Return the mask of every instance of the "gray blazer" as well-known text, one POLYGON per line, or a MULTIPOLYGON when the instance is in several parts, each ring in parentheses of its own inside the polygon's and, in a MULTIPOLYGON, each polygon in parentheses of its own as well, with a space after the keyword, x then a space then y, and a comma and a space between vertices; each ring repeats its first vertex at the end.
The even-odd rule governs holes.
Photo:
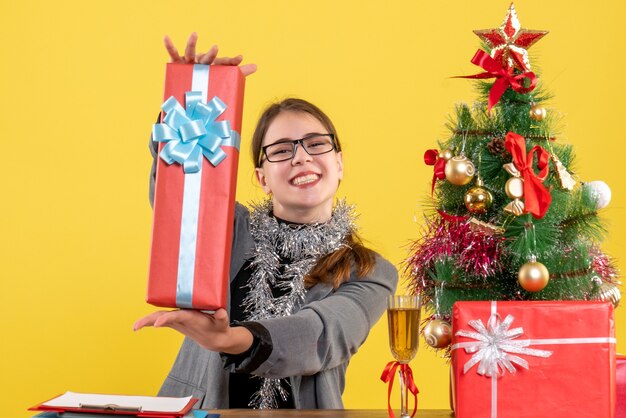
MULTIPOLYGON (((270 332, 272 351, 268 358, 253 370, 246 369, 251 359, 244 359, 235 370, 243 370, 262 377, 277 378, 290 378, 296 409, 343 409, 342 396, 345 385, 345 374, 350 358, 364 342, 371 328, 385 311, 387 297, 395 293, 398 277, 396 268, 377 253, 375 269, 366 277, 358 279, 353 271, 349 281, 334 290, 330 285, 321 283, 308 290, 304 304, 300 310, 291 316, 257 321, 270 332)), ((192 396, 200 399, 196 406, 205 409, 227 409, 229 404, 228 395, 228 382, 230 370, 226 369, 219 353, 206 350, 200 347, 191 339, 185 338, 175 362, 160 391, 159 396, 192 396)), ((230 271, 231 283, 255 247, 249 228, 249 211, 238 203, 236 207, 230 271)))

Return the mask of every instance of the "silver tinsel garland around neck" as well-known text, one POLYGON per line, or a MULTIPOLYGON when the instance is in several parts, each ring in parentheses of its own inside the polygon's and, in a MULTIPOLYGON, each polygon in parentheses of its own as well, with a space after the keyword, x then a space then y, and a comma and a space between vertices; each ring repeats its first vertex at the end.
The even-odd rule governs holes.
MULTIPOLYGON (((250 230, 255 243, 255 247, 250 266, 252 273, 248 286, 249 292, 243 303, 247 319, 251 321, 288 316, 297 311, 304 301, 306 293, 304 278, 321 258, 345 246, 346 238, 356 230, 354 208, 343 200, 338 201, 333 210, 331 218, 328 222, 311 224, 296 224, 279 221, 272 215, 272 200, 268 199, 261 203, 251 205, 250 230), (272 288, 280 289, 282 296, 273 297, 272 288)), ((249 406, 260 409, 272 409, 277 407, 277 396, 286 401, 287 394, 281 383, 281 379, 270 379, 264 378, 260 390, 253 395, 249 406)))

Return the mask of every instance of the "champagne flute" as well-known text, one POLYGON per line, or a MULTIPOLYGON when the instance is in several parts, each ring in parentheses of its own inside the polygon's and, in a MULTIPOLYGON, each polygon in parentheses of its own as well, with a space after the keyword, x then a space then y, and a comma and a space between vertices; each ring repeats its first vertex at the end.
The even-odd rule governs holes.
MULTIPOLYGON (((419 295, 399 295, 397 296, 389 296, 387 313, 389 333, 389 343, 392 354, 397 361, 401 364, 408 364, 415 356, 418 350, 421 303, 419 295)), ((401 400, 401 411, 400 418, 409 418, 408 409, 408 398, 406 377, 401 366, 399 373, 401 400)))

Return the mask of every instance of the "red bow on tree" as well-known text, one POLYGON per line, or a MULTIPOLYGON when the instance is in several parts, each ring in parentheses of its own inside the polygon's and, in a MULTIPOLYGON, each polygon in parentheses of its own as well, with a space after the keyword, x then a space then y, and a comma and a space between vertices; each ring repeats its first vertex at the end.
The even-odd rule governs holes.
POLYGON ((447 161, 443 158, 439 158, 439 151, 435 149, 430 149, 425 152, 424 157, 424 162, 428 165, 433 166, 433 175, 431 189, 431 195, 433 194, 435 185, 437 179, 445 179, 445 166, 447 161))
POLYGON ((408 364, 401 363, 397 361, 392 361, 387 364, 381 376, 382 381, 389 384, 388 391, 388 410, 390 418, 395 418, 392 408, 390 404, 390 400, 393 384, 395 373, 399 366, 400 368, 400 372, 408 390, 414 395, 414 408, 411 417, 415 415, 417 408, 417 395, 419 391, 414 381, 413 377, 412 370, 408 364))
POLYGON ((542 183, 547 177, 549 170, 549 154, 545 149, 538 145, 534 146, 527 155, 525 138, 520 135, 513 132, 508 132, 505 141, 505 147, 511 154, 513 158, 513 164, 520 172, 524 182, 524 204, 526 213, 530 213, 537 219, 541 219, 546 214, 551 202, 551 196, 549 192, 542 183), (537 153, 537 164, 538 174, 535 173, 533 166, 534 154, 537 153))
POLYGON ((525 72, 518 74, 514 74, 514 67, 506 68, 499 62, 494 59, 488 54, 482 50, 478 50, 470 62, 483 68, 486 72, 468 76, 458 76, 453 78, 467 78, 478 79, 497 78, 489 92, 488 105, 488 113, 495 104, 496 104, 509 86, 515 91, 519 93, 527 93, 533 90, 536 84, 536 75, 532 72, 525 72), (524 87, 522 83, 524 79, 530 79, 530 86, 524 87))

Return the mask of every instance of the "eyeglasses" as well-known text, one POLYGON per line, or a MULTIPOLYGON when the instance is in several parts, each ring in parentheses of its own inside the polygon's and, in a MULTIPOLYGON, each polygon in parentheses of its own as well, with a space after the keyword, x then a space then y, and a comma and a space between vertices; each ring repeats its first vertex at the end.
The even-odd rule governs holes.
POLYGON ((263 161, 262 157, 265 156, 266 160, 273 163, 280 162, 293 159, 297 151, 297 145, 300 144, 305 151, 310 155, 318 155, 327 153, 335 150, 335 138, 334 134, 326 134, 312 133, 300 139, 292 140, 286 140, 268 145, 262 147, 262 155, 260 163, 263 161))

